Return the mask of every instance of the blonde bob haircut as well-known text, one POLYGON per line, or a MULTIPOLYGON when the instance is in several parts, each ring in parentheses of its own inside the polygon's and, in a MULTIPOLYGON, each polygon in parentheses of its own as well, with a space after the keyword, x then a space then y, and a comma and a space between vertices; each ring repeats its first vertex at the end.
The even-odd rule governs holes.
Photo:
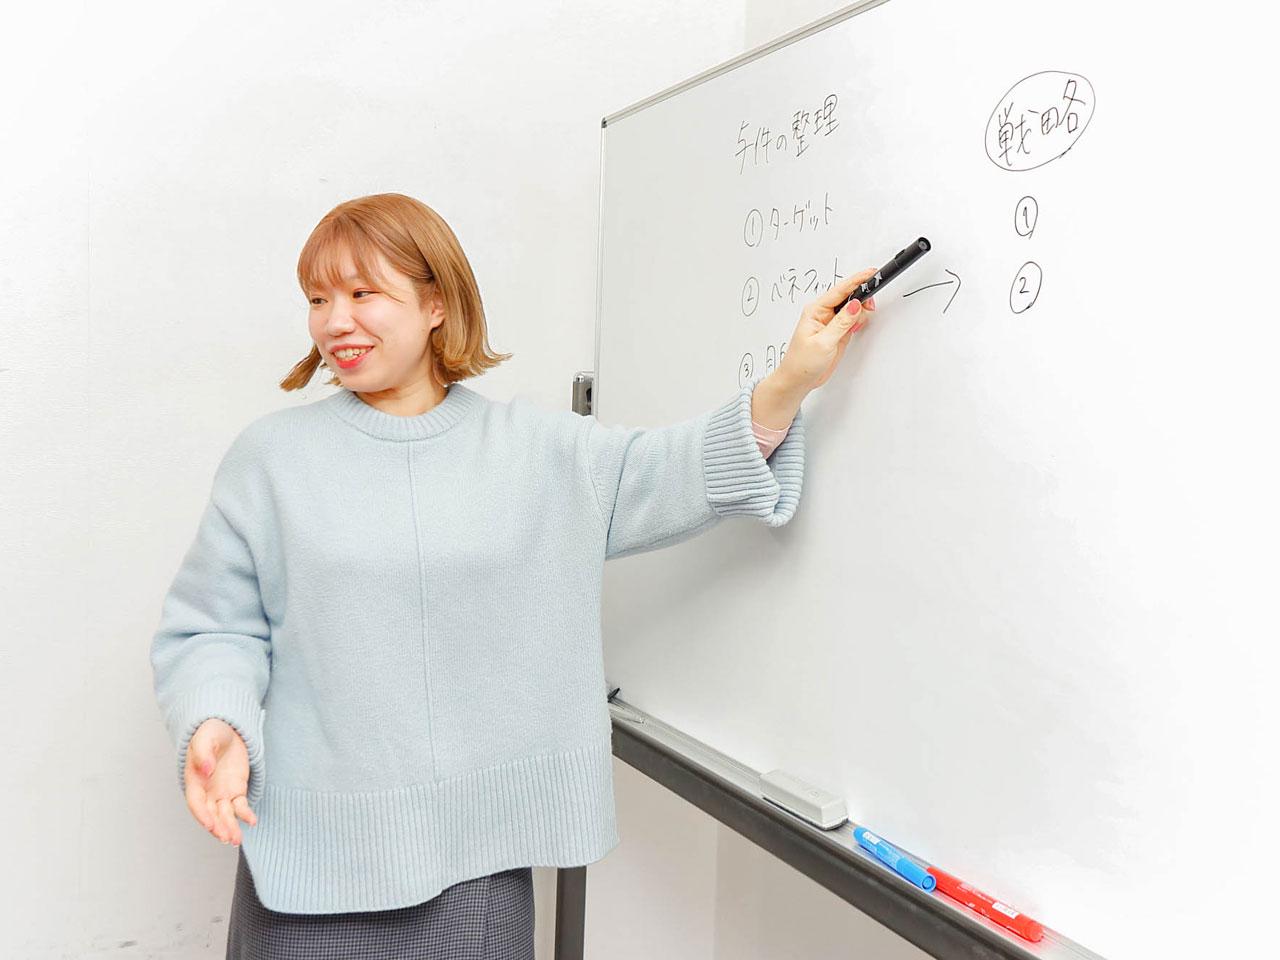
MULTIPOLYGON (((476 376, 513 356, 490 351, 482 302, 473 271, 454 232, 440 215, 420 201, 400 193, 383 193, 356 198, 337 205, 319 221, 304 245, 297 264, 297 278, 305 296, 317 289, 342 286, 340 268, 343 252, 349 252, 358 273, 376 284, 386 280, 378 268, 378 252, 399 272, 409 277, 420 306, 438 292, 442 299, 446 319, 430 333, 429 344, 435 377, 443 385, 476 376)), ((319 367, 329 368, 314 342, 310 353, 297 363, 279 385, 286 392, 306 387, 319 367)), ((326 383, 342 385, 335 374, 326 383)))

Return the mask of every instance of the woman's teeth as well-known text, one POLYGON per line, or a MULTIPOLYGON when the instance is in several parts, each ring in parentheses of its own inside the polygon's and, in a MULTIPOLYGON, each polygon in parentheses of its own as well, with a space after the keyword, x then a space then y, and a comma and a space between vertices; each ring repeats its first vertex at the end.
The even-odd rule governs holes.
POLYGON ((365 349, 354 350, 343 350, 335 352, 335 356, 343 360, 348 360, 366 353, 371 348, 363 348, 365 349))

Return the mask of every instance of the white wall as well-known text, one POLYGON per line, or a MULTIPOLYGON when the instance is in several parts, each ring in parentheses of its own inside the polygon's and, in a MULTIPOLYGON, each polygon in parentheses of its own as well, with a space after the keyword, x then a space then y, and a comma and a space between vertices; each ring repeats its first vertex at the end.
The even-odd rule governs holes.
MULTIPOLYGON (((741 52, 745 10, 740 2, 582 0, 556 4, 469 2, 82 3, 52 0, 0 13, 5 52, 0 62, 0 536, 0 704, 3 708, 0 808, 5 826, 0 875, 0 956, 8 958, 221 958, 237 851, 214 841, 189 817, 175 782, 175 760, 153 699, 148 653, 162 597, 191 538, 219 456, 246 422, 267 410, 316 399, 331 387, 286 396, 274 385, 309 348, 304 301, 293 277, 297 254, 310 228, 334 204, 354 196, 395 189, 434 206, 455 228, 479 277, 494 347, 516 357, 475 383, 497 400, 523 393, 553 409, 568 407, 572 374, 593 362, 600 117, 741 52)), ((548 958, 555 873, 538 870, 539 937, 548 958)), ((711 903, 663 923, 702 923, 711 903)))

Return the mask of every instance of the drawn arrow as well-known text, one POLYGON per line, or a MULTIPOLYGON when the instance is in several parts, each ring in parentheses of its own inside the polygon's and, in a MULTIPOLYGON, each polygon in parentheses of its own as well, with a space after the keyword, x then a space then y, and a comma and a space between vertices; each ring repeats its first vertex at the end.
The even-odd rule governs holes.
POLYGON ((947 310, 957 295, 962 284, 958 275, 949 270, 944 270, 955 279, 932 284, 919 288, 908 293, 902 294, 904 298, 927 289, 942 286, 946 286, 954 283, 956 287, 942 312, 945 314, 947 310))

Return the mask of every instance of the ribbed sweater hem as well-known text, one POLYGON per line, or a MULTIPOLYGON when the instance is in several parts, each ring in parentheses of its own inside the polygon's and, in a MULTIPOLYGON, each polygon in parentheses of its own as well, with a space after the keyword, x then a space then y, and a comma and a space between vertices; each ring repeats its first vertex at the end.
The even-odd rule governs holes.
POLYGON ((441 781, 368 792, 317 791, 274 785, 268 775, 254 826, 242 825, 242 847, 262 903, 273 911, 300 913, 335 913, 392 909, 423 903, 454 883, 520 866, 572 867, 597 861, 618 844, 612 780, 612 744, 608 738, 594 745, 518 760, 441 781))

